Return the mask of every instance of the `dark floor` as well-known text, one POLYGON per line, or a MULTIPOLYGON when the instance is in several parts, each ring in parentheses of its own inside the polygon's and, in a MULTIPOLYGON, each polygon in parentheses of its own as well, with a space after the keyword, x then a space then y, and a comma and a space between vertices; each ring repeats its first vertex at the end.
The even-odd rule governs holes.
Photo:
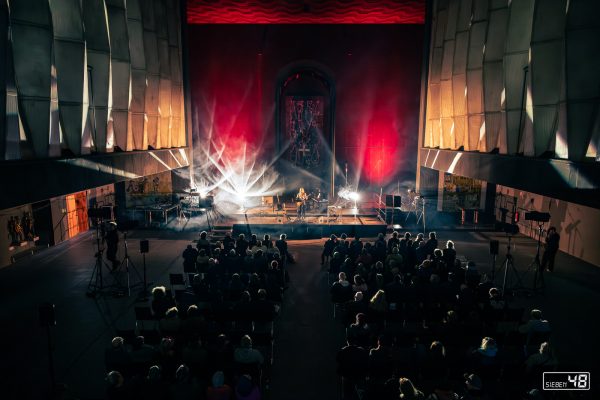
MULTIPOLYGON (((68 385, 70 394, 80 399, 98 399, 104 397, 104 377, 103 352, 117 329, 134 328, 133 308, 139 288, 133 288, 131 297, 85 297, 94 264, 94 242, 90 233, 39 253, 0 271, 0 335, 2 339, 1 374, 3 382, 2 399, 40 399, 49 385, 48 362, 48 345, 46 331, 39 326, 38 305, 44 301, 56 304, 57 327, 51 328, 57 380, 68 385)), ((335 356, 344 339, 343 328, 333 319, 327 286, 327 278, 319 263, 322 240, 291 242, 290 247, 299 262, 290 267, 291 284, 285 296, 282 315, 276 323, 276 337, 273 369, 267 399, 339 399, 339 380, 335 372, 335 356)), ((553 338, 560 363, 578 370, 592 370, 598 367, 600 352, 596 343, 600 333, 600 323, 595 314, 600 302, 600 269, 564 254, 558 254, 555 273, 546 275, 546 294, 529 297, 523 296, 513 299, 516 305, 541 308, 553 326, 553 338)), ((133 233, 129 242, 131 259, 135 265, 131 274, 133 284, 138 281, 136 270, 142 273, 143 262, 139 250, 139 238, 150 239, 150 252, 146 260, 149 281, 168 286, 168 272, 182 272, 180 253, 198 233, 193 232, 155 231, 139 231, 133 233)), ((453 238, 459 255, 475 261, 483 271, 490 269, 489 239, 500 238, 501 254, 497 261, 498 267, 503 263, 506 246, 506 237, 494 233, 462 232, 440 232, 440 242, 453 238)), ((532 272, 523 274, 535 254, 535 242, 528 238, 519 236, 513 240, 515 266, 520 272, 524 286, 531 286, 532 272)), ((514 274, 510 273, 508 278, 514 280, 514 274)))

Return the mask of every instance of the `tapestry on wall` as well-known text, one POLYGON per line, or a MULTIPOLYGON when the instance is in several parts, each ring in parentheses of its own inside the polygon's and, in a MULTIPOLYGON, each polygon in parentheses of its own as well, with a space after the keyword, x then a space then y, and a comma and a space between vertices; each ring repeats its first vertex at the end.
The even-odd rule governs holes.
POLYGON ((171 202, 172 185, 171 172, 169 171, 163 173, 144 177, 128 181, 125 185, 126 191, 126 199, 127 207, 143 206, 163 204, 171 202))
POLYGON ((452 212, 461 209, 480 209, 482 182, 479 180, 445 173, 444 178, 443 205, 443 211, 447 211, 452 212))
POLYGON ((308 97, 288 96, 285 101, 285 110, 286 120, 285 125, 286 139, 289 140, 289 146, 287 152, 287 158, 289 162, 296 166, 309 170, 315 170, 322 167, 323 143, 322 136, 324 120, 324 100, 322 96, 312 96, 308 97))

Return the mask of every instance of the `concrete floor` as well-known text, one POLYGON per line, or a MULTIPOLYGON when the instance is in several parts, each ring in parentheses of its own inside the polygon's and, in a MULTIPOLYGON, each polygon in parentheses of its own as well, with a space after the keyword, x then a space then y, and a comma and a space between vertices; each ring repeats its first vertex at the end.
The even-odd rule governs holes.
MULTIPOLYGON (((85 297, 94 264, 94 242, 90 233, 40 252, 0 271, 0 335, 3 345, 0 376, 4 382, 1 399, 41 399, 50 385, 48 370, 48 345, 46 331, 39 326, 38 305, 44 302, 55 303, 57 325, 51 328, 57 381, 67 384, 71 395, 83 399, 99 399, 104 397, 104 372, 103 353, 117 329, 131 329, 134 325, 133 306, 139 304, 136 298, 139 289, 135 288, 131 297, 85 297)), ((325 273, 321 269, 319 259, 323 240, 290 242, 290 249, 299 262, 290 267, 291 284, 286 292, 282 315, 276 323, 275 356, 268 399, 339 399, 339 380, 335 372, 335 355, 343 343, 344 333, 340 324, 333 320, 325 273)), ((600 324, 595 316, 600 302, 600 269, 562 253, 557 256, 555 273, 546 275, 546 293, 531 297, 516 297, 513 301, 516 306, 541 308, 553 326, 553 338, 559 360, 571 370, 592 370, 594 376, 600 351, 595 343, 600 335, 600 324)), ((138 231, 130 235, 130 256, 138 271, 142 271, 142 259, 139 253, 139 238, 149 238, 151 249, 146 261, 149 282, 168 286, 168 272, 182 272, 181 252, 197 235, 197 231, 138 231)), ((490 239, 500 238, 501 254, 497 261, 498 266, 503 262, 507 238, 496 233, 439 231, 440 244, 449 239, 455 240, 458 254, 475 261, 482 271, 489 270, 491 262, 488 252, 490 239)), ((518 235, 513 241, 513 251, 516 269, 522 274, 535 255, 535 241, 518 235)), ((528 272, 523 277, 524 286, 530 286, 534 276, 528 272)))

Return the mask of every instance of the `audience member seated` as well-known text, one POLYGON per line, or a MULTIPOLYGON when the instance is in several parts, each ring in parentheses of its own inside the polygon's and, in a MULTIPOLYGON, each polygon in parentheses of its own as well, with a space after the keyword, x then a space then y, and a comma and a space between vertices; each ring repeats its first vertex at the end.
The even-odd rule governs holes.
POLYGON ((236 385, 235 390, 235 400, 260 400, 261 398, 260 392, 258 387, 253 381, 251 376, 247 375, 242 375, 239 379, 236 385))
POLYGON ((388 247, 387 251, 389 252, 387 253, 392 253, 394 247, 399 247, 400 243, 400 240, 398 236, 400 234, 396 231, 393 231, 391 236, 387 243, 388 247))
POLYGON ((367 315, 368 310, 368 306, 364 300, 363 292, 356 292, 354 296, 354 300, 346 305, 346 317, 344 320, 344 325, 348 325, 354 322, 357 314, 362 313, 367 315))
POLYGON ((160 371, 161 376, 168 380, 173 378, 177 367, 178 367, 178 360, 175 347, 175 341, 171 338, 163 337, 158 347, 158 359, 160 367, 160 371))
POLYGON ((400 399, 411 400, 424 400, 425 398, 424 394, 414 386, 411 380, 403 377, 399 379, 400 399))
POLYGON ((175 382, 169 387, 169 400, 180 400, 197 399, 200 395, 200 389, 195 379, 191 379, 190 370, 186 365, 180 365, 176 371, 175 376, 175 382))
POLYGON ((241 295, 245 290, 245 286, 242 281, 240 276, 238 273, 234 273, 231 277, 229 284, 228 291, 228 297, 230 301, 236 302, 240 300, 241 295))
POLYGON ((538 352, 529 356, 525 362, 526 372, 531 374, 531 372, 539 369, 548 371, 553 369, 558 363, 555 357, 552 349, 549 342, 545 342, 541 344, 538 352))
POLYGON ((430 232, 429 235, 429 239, 427 240, 425 245, 426 249, 426 255, 433 257, 435 249, 439 248, 438 247, 438 242, 437 237, 435 232, 430 232))
POLYGON ((347 346, 343 347, 338 353, 336 357, 338 374, 342 377, 343 385, 343 397, 348 396, 352 393, 354 393, 356 385, 362 384, 367 375, 368 371, 369 354, 364 348, 359 346, 357 342, 352 339, 347 341, 347 346))
POLYGON ((424 381, 429 382, 433 382, 435 383, 446 379, 448 374, 448 364, 446 358, 446 349, 440 341, 433 341, 431 344, 427 352, 424 356, 421 362, 421 375, 424 381))
POLYGON ((232 394, 233 392, 231 387, 225 384, 225 377, 223 371, 217 371, 213 374, 211 382, 213 384, 207 388, 206 395, 206 400, 231 400, 232 394))
POLYGON ((167 310, 164 318, 159 320, 159 327, 160 331, 163 336, 174 336, 178 334, 181 330, 181 324, 182 324, 177 307, 172 307, 167 310))
POLYGON ((489 337, 484 337, 481 342, 481 345, 471 353, 471 365, 474 371, 481 377, 485 379, 494 379, 499 371, 498 372, 499 365, 498 350, 495 339, 489 337))
POLYGON ((349 301, 352 299, 353 293, 352 287, 348 281, 346 275, 343 271, 338 274, 338 281, 334 282, 330 290, 331 298, 332 302, 337 303, 344 303, 349 301))
POLYGON ((105 379, 107 384, 107 396, 108 400, 127 400, 131 399, 132 395, 125 384, 124 378, 122 374, 118 371, 110 371, 107 375, 105 379))
POLYGON ((324 243, 323 250, 321 256, 321 265, 324 265, 327 261, 328 263, 330 259, 337 244, 337 239, 336 235, 332 234, 328 240, 324 243))
POLYGON ((197 337, 198 334, 206 328, 206 322, 204 317, 196 305, 192 305, 188 307, 186 315, 187 315, 186 319, 182 323, 182 331, 186 339, 191 339, 197 337))
POLYGON ((369 353, 369 375, 372 380, 376 380, 383 383, 391 376, 393 375, 394 369, 394 363, 392 355, 391 341, 385 335, 380 335, 377 340, 377 346, 371 349, 369 353))
POLYGON ((488 398, 484 392, 483 387, 483 383, 480 377, 474 374, 465 374, 465 394, 461 398, 461 400, 487 400, 488 398))
POLYGON ((199 335, 194 339, 190 339, 187 344, 183 347, 182 354, 182 360, 190 369, 192 375, 197 377, 200 376, 205 376, 208 369, 208 353, 203 345, 202 340, 199 335))
POLYGON ((167 311, 172 305, 172 301, 167 297, 166 292, 166 288, 163 286, 158 286, 153 288, 151 293, 152 293, 151 309, 155 318, 159 319, 164 318, 167 311))
POLYGON ((234 248, 236 242, 231 236, 231 232, 227 231, 225 234, 225 238, 223 240, 223 247, 225 250, 229 250, 233 248, 234 248))
POLYGON ((479 285, 481 280, 481 276, 478 270, 474 261, 468 261, 465 273, 465 280, 466 284, 470 286, 475 288, 479 285))
POLYGON ((393 281, 385 286, 385 290, 386 298, 390 304, 390 305, 403 302, 402 295, 403 290, 402 277, 399 273, 393 277, 393 281))
POLYGON ((542 312, 537 309, 533 309, 530 313, 530 319, 524 324, 519 327, 519 332, 526 334, 537 333, 545 333, 551 331, 549 321, 542 319, 542 312))
POLYGON ((390 253, 386 258, 384 264, 386 269, 394 274, 398 273, 399 268, 403 265, 403 256, 399 252, 399 247, 393 247, 390 253))
POLYGON ((428 250, 426 241, 422 240, 423 241, 418 242, 418 246, 415 250, 415 258, 416 264, 420 264, 427 259, 428 254, 427 253, 428 250))
POLYGON ((209 365, 213 370, 210 372, 219 371, 223 371, 228 377, 233 365, 233 350, 231 347, 228 337, 224 334, 219 334, 215 340, 212 343, 209 349, 209 365))
POLYGON ((111 343, 111 347, 105 351, 105 366, 107 371, 113 370, 122 372, 126 370, 129 366, 131 362, 131 356, 125 345, 124 338, 117 336, 112 339, 111 343))
POLYGON ((136 368, 136 370, 147 371, 156 359, 157 355, 156 351, 153 346, 145 344, 144 337, 142 336, 137 336, 134 340, 132 346, 131 356, 131 360, 136 368))
POLYGON ((357 292, 359 291, 363 292, 367 292, 368 288, 366 283, 364 279, 359 275, 355 275, 354 278, 354 283, 352 287, 353 292, 357 292))
POLYGON ((264 363, 264 358, 262 354, 257 350, 252 348, 252 340, 249 335, 244 335, 241 339, 240 343, 240 347, 236 348, 234 352, 234 358, 235 362, 242 364, 259 364, 259 365, 264 363))
POLYGON ((162 370, 159 365, 153 365, 149 370, 145 380, 141 388, 141 397, 146 400, 164 400, 168 399, 168 387, 163 379, 162 370))
POLYGON ((183 264, 185 273, 186 272, 195 272, 196 270, 196 260, 199 254, 197 250, 192 247, 192 245, 188 245, 186 249, 184 251, 182 255, 184 262, 183 264))
POLYGON ((506 305, 504 299, 503 301, 502 295, 498 288, 492 287, 489 291, 489 298, 488 303, 490 308, 494 310, 501 310, 505 309, 506 305))
POLYGON ((202 231, 200 234, 196 248, 197 246, 198 251, 204 250, 206 255, 210 255, 211 251, 211 247, 210 242, 207 238, 208 235, 206 231, 202 231))
POLYGON ((254 322, 263 324, 272 322, 276 314, 277 310, 276 306, 271 302, 267 298, 267 293, 265 289, 259 289, 255 300, 251 302, 251 315, 254 322))
POLYGON ((368 348, 371 342, 371 337, 373 333, 372 329, 367 322, 367 316, 362 313, 358 313, 356 316, 355 322, 350 325, 347 329, 346 335, 349 342, 351 341, 365 348, 368 348))

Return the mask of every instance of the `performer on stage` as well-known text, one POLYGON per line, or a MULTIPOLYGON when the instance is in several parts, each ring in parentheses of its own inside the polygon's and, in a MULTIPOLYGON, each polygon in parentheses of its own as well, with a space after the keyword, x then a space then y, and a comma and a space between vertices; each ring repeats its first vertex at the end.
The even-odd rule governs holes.
POLYGON ((296 195, 297 209, 298 219, 303 220, 304 220, 306 211, 306 202, 308 199, 308 195, 305 191, 303 187, 302 186, 299 190, 298 194, 296 195))

